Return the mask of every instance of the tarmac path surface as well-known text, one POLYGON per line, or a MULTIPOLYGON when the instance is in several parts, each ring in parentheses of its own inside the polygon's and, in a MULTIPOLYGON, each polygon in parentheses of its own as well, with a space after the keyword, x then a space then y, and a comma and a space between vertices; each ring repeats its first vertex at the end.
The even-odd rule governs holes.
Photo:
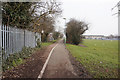
POLYGON ((53 44, 46 47, 40 49, 34 53, 28 58, 24 60, 26 62, 22 64, 18 66, 17 66, 10 70, 8 70, 2 73, 2 77, 3 79, 6 78, 34 78, 36 80, 36 78, 39 78, 39 76, 43 68, 45 63, 48 58, 48 55, 50 55, 50 52, 53 51, 48 61, 48 63, 42 76, 40 77, 43 78, 91 78, 91 77, 80 62, 75 60, 77 59, 73 57, 66 48, 65 43, 64 45, 63 40, 59 40, 59 41, 53 44))
POLYGON ((42 78, 78 78, 77 74, 75 73, 72 65, 69 59, 69 54, 68 56, 69 53, 65 47, 65 46, 62 40, 61 39, 58 43, 58 44, 54 50, 50 58, 44 73, 42 78))

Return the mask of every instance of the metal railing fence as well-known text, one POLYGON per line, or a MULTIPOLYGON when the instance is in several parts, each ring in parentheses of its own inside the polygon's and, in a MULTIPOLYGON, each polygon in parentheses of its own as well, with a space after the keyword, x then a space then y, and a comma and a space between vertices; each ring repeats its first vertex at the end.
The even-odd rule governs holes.
POLYGON ((29 47, 33 48, 33 47, 37 46, 37 40, 38 38, 41 42, 41 34, 33 32, 26 30, 15 28, 2 25, 1 27, 0 25, 0 51, 2 55, 2 49, 5 53, 5 54, 6 59, 9 55, 10 54, 16 53, 22 50, 23 47, 29 47))

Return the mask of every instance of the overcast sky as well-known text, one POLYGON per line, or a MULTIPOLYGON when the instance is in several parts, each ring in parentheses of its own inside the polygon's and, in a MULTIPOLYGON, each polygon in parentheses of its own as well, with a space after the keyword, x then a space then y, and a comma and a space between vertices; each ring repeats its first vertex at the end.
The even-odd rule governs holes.
MULTIPOLYGON (((62 7, 63 11, 62 16, 66 18, 67 19, 66 22, 68 22, 70 18, 75 18, 79 20, 85 21, 85 22, 90 24, 90 27, 89 30, 84 34, 89 35, 111 35, 109 34, 117 35, 118 33, 118 16, 116 15, 112 16, 113 14, 117 12, 117 8, 115 8, 112 12, 111 9, 112 8, 120 1, 118 0, 59 0, 62 1, 62 7)), ((59 29, 62 29, 64 26, 65 21, 61 18, 62 19, 57 19, 59 20, 57 24, 59 27, 60 25, 59 29)))

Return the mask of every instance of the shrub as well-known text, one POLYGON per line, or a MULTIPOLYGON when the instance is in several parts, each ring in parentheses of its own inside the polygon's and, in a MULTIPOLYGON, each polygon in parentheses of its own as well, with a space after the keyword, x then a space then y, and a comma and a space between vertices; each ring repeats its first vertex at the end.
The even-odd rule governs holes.
MULTIPOLYGON (((24 47, 21 52, 12 54, 11 53, 7 59, 6 60, 3 56, 2 62, 2 67, 3 71, 8 70, 21 64, 25 61, 23 60, 27 58, 33 53, 33 51, 36 49, 32 48, 28 47, 30 48, 24 47)), ((6 53, 2 53, 4 54, 6 53)), ((2 55, 4 56, 6 55, 2 55)))
POLYGON ((87 29, 88 31, 88 24, 84 23, 86 22, 79 21, 75 19, 71 19, 67 24, 66 32, 66 36, 67 40, 66 42, 68 42, 72 44, 78 45, 82 40, 82 35, 87 29))
POLYGON ((41 47, 41 43, 39 38, 37 41, 37 47, 40 48, 41 47))

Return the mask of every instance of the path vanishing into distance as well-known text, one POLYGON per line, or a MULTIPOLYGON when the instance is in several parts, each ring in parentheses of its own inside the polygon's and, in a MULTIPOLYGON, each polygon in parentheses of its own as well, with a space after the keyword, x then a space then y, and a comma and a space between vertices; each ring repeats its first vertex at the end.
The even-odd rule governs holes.
POLYGON ((42 48, 34 53, 27 59, 24 61, 26 62, 14 68, 3 73, 3 78, 87 78, 91 78, 79 61, 76 61, 76 60, 69 52, 66 48, 65 43, 64 45, 63 40, 60 40, 55 43, 46 47, 42 48), (40 77, 39 76, 41 73, 47 60, 49 61, 48 62, 46 66, 46 67, 43 72, 42 76, 40 77), (49 59, 48 59, 48 55, 50 55, 50 53, 51 55, 49 59), (52 55, 51 53, 52 50, 53 50, 52 55))
POLYGON ((69 59, 69 57, 68 53, 69 53, 65 47, 65 46, 62 40, 61 39, 58 43, 58 44, 54 50, 50 58, 47 66, 43 75, 43 78, 77 78, 78 77, 76 73, 75 73, 72 65, 69 59))

